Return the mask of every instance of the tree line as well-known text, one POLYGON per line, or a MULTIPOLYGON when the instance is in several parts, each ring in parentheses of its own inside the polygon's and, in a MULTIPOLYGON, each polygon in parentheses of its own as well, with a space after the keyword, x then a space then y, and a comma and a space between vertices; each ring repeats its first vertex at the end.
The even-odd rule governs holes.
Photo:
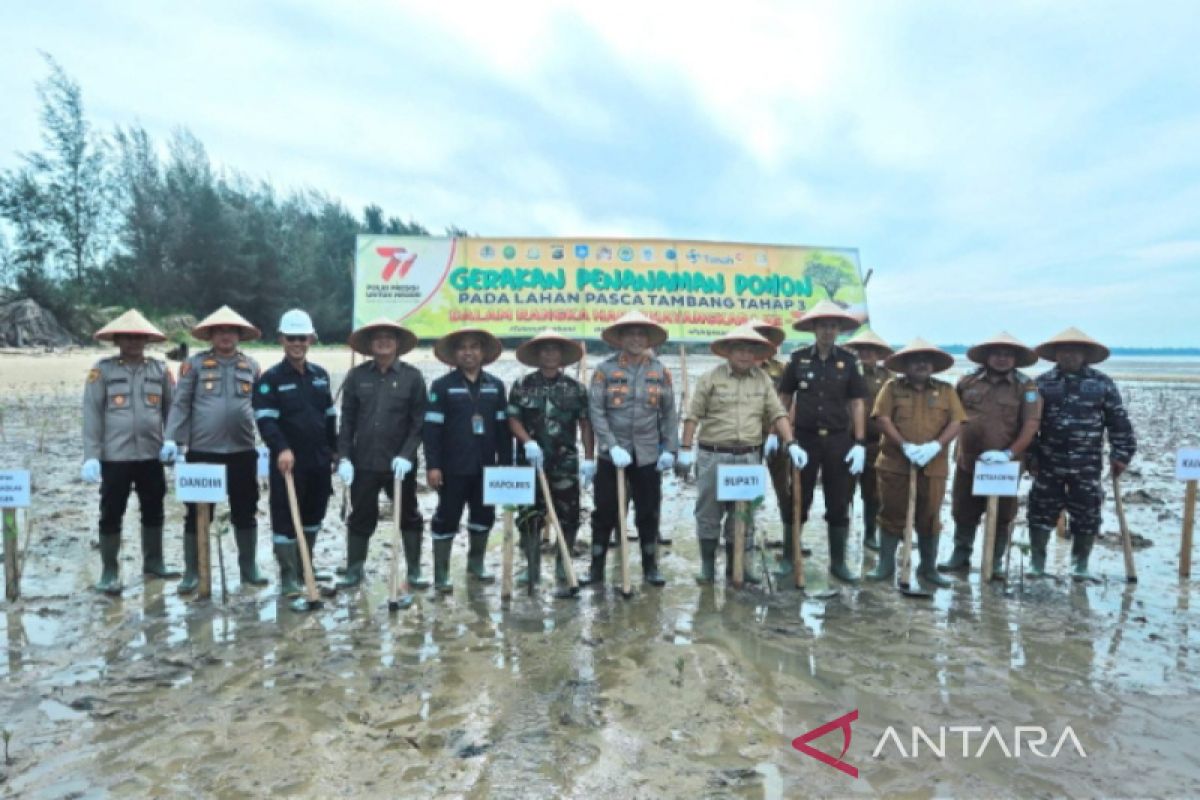
MULTIPOLYGON (((185 128, 178 128, 162 148, 140 125, 120 126, 109 132, 99 130, 86 119, 81 88, 50 55, 44 55, 49 75, 36 85, 40 108, 40 150, 18 154, 18 165, 0 174, 0 286, 7 286, 9 299, 30 298, 52 311, 73 334, 85 339, 102 319, 104 307, 138 307, 153 318, 185 313, 200 317, 227 302, 265 331, 273 331, 281 312, 294 306, 307 309, 325 340, 343 340, 349 334, 352 306, 352 268, 357 233, 430 235, 420 223, 387 216, 379 205, 368 205, 358 217, 333 196, 311 189, 279 193, 269 182, 213 166, 202 142, 185 128)), ((459 228, 449 228, 447 235, 467 235, 459 228)))

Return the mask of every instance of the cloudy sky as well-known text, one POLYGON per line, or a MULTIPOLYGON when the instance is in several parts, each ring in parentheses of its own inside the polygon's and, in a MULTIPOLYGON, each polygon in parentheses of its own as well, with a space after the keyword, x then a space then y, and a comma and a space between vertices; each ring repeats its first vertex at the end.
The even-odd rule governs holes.
POLYGON ((1002 328, 1035 342, 1072 323, 1115 345, 1200 345, 1195 309, 1200 292, 1200 5, 1191 1, 771 2, 740 0, 708 13, 695 3, 639 2, 229 2, 177 3, 38 0, 0 9, 0 168, 16 165, 16 153, 38 147, 35 83, 47 73, 37 50, 50 51, 83 87, 89 115, 102 128, 138 122, 162 140, 179 125, 197 133, 215 161, 287 187, 318 187, 357 209, 369 201, 437 231, 453 223, 480 235, 647 236, 856 247, 872 278, 870 297, 874 327, 893 341, 921 335, 943 342, 970 342, 1002 328))

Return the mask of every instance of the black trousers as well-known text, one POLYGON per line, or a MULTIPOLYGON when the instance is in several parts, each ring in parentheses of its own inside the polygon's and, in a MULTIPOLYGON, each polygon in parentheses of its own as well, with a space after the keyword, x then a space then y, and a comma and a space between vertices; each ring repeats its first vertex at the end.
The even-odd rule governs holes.
POLYGON ((164 501, 166 486, 163 465, 156 459, 140 461, 101 461, 100 512, 99 531, 101 535, 119 534, 131 489, 137 493, 140 507, 141 523, 144 527, 162 527, 164 520, 164 501))
MULTIPOLYGON (((355 470, 354 480, 350 488, 350 493, 352 508, 347 523, 349 534, 354 536, 371 537, 377 528, 379 517, 378 495, 382 489, 390 500, 394 496, 394 475, 393 471, 355 470)), ((401 481, 401 530, 407 532, 421 532, 423 528, 423 519, 420 513, 416 490, 416 470, 412 469, 401 481)))
POLYGON ((442 540, 452 538, 457 533, 464 508, 469 506, 468 523, 467 527, 470 533, 478 533, 490 531, 495 521, 495 508, 483 504, 483 472, 473 475, 445 475, 443 484, 439 492, 439 502, 431 523, 431 539, 442 540))
POLYGON ((801 472, 802 494, 802 521, 807 521, 813 501, 816 482, 820 479, 825 501, 825 519, 828 526, 845 526, 849 524, 849 506, 851 498, 851 486, 849 466, 844 460, 853 442, 848 431, 832 432, 824 436, 812 431, 797 431, 796 441, 806 452, 808 459, 806 466, 801 472))
MULTIPOLYGON (((315 466, 303 466, 296 463, 293 474, 301 523, 308 533, 310 529, 319 528, 324 519, 332 492, 331 470, 327 465, 315 466)), ((286 482, 274 462, 275 455, 273 452, 269 475, 270 499, 270 515, 273 534, 290 539, 296 538, 289 505, 286 482)))
MULTIPOLYGON (((659 530, 662 493, 661 476, 655 462, 642 466, 635 463, 624 469, 629 486, 628 495, 635 507, 635 522, 640 544, 645 545, 657 542, 659 530)), ((627 510, 618 506, 618 471, 611 460, 602 457, 597 464, 594 492, 595 507, 592 514, 592 542, 594 547, 600 544, 607 546, 619 520, 618 514, 624 514, 627 510)))
MULTIPOLYGON (((226 466, 226 479, 233 529, 240 530, 255 528, 259 495, 257 472, 257 450, 251 450, 232 453, 215 453, 188 451, 187 463, 222 464, 226 466)), ((187 503, 184 531, 193 534, 196 530, 197 504, 187 503)))

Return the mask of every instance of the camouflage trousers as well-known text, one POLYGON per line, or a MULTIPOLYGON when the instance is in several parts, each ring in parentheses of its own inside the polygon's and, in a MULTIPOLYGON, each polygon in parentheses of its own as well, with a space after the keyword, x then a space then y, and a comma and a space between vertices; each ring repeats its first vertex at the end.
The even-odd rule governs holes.
MULTIPOLYGON (((574 472, 568 476, 547 473, 547 481, 556 513, 569 547, 573 547, 579 527, 581 512, 579 478, 574 472)), ((526 513, 519 514, 518 526, 523 544, 528 536, 540 538, 541 532, 549 522, 544 498, 539 484, 536 494, 536 505, 526 513)))
POLYGON ((1072 535, 1092 536, 1099 532, 1104 494, 1100 477, 1081 474, 1077 471, 1061 467, 1048 467, 1043 465, 1035 477, 1028 499, 1028 524, 1030 528, 1054 528, 1064 508, 1069 515, 1069 528, 1072 535))

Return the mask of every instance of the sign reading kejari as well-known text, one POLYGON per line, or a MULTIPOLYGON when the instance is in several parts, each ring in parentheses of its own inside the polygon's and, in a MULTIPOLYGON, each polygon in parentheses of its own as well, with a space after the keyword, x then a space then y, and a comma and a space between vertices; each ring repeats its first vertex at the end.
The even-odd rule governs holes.
POLYGON ((421 338, 436 338, 463 327, 483 327, 499 337, 525 338, 550 327, 574 338, 598 339, 602 329, 631 309, 640 310, 667 328, 674 342, 705 342, 754 317, 787 327, 821 299, 830 298, 861 319, 868 315, 857 249, 660 240, 459 238, 361 235, 357 239, 354 312, 355 328, 381 316, 398 320, 421 338))
POLYGON ((980 461, 975 463, 973 486, 973 496, 1016 496, 1018 492, 1020 476, 1020 462, 1013 461, 991 464, 980 461))

